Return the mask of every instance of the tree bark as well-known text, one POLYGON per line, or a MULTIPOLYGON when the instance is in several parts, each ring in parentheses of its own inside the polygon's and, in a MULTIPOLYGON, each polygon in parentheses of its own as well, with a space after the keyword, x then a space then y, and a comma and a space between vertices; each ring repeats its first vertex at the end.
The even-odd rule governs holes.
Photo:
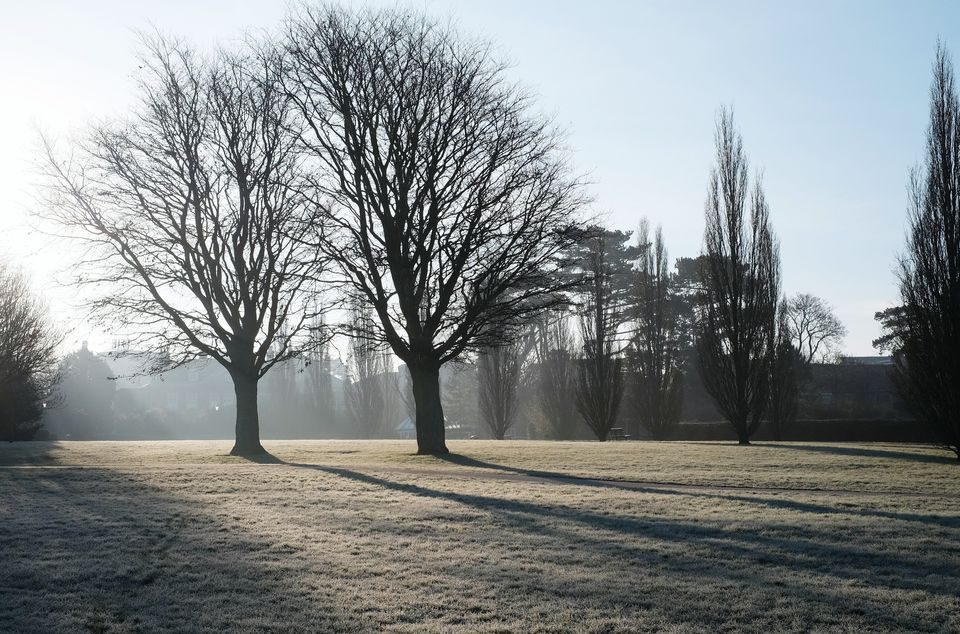
POLYGON ((249 456, 266 453, 260 442, 259 431, 258 398, 258 378, 255 372, 238 372, 231 372, 236 398, 236 411, 235 444, 230 454, 236 456, 249 456))
POLYGON ((409 366, 416 408, 416 418, 415 422, 419 455, 444 455, 449 453, 445 443, 445 435, 444 418, 440 396, 439 373, 439 365, 423 365, 415 364, 409 366))
POLYGON ((747 430, 743 429, 744 430, 738 430, 738 445, 750 445, 750 436, 747 430))

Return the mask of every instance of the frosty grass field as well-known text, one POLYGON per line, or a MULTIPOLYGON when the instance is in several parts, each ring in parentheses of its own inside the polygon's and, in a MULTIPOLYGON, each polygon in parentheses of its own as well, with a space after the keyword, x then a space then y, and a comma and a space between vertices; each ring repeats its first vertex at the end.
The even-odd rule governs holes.
POLYGON ((645 443, 450 442, 451 458, 415 457, 412 441, 277 441, 264 443, 275 458, 259 463, 227 456, 230 442, 25 443, 0 446, 0 632, 451 631, 863 631, 890 630, 959 631, 960 622, 960 467, 947 453, 923 447, 896 445, 645 443))

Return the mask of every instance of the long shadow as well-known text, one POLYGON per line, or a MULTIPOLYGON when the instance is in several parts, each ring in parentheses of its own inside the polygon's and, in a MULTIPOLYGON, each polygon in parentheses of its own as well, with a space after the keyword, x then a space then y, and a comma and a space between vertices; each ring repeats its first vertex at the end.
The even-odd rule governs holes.
POLYGON ((272 464, 287 465, 288 463, 282 459, 275 456, 267 451, 255 454, 239 456, 237 457, 239 458, 255 464, 272 464))
MULTIPOLYGON (((556 504, 543 505, 526 501, 444 491, 384 479, 342 468, 292 464, 292 466, 317 470, 371 486, 464 505, 496 515, 494 524, 515 529, 517 536, 502 532, 500 539, 515 545, 519 539, 554 540, 550 553, 576 552, 585 554, 574 565, 603 570, 608 583, 635 568, 656 570, 659 580, 646 592, 659 593, 660 598, 630 596, 617 599, 617 603, 632 609, 654 610, 671 622, 689 622, 697 608, 726 615, 720 621, 744 628, 732 606, 703 605, 696 586, 754 588, 760 594, 788 596, 805 607, 807 617, 826 618, 826 627, 838 627, 845 622, 859 622, 866 612, 880 629, 912 629, 919 617, 891 604, 884 594, 869 598, 853 589, 864 581, 896 592, 919 591, 935 595, 938 601, 952 601, 960 590, 954 559, 882 551, 836 534, 830 525, 821 530, 806 527, 798 537, 796 527, 774 523, 753 528, 738 527, 732 530, 697 520, 680 521, 661 517, 643 518, 625 517, 556 504), (656 552, 656 544, 670 544, 668 557, 656 552)), ((583 607, 584 592, 597 592, 600 588, 579 586, 559 578, 538 576, 521 565, 504 570, 503 564, 481 565, 464 570, 457 566, 446 572, 475 582, 477 575, 488 576, 494 586, 541 595, 583 607)), ((771 630, 784 623, 773 617, 771 630)), ((762 605, 771 599, 757 598, 762 605)))
POLYGON ((957 459, 944 455, 944 456, 914 453, 912 452, 862 447, 853 447, 830 445, 812 445, 776 444, 760 443, 758 447, 774 448, 846 456, 881 458, 885 458, 932 464, 948 464, 957 467, 957 459))
POLYGON ((138 479, 136 474, 86 466, 81 469, 0 470, 0 506, 6 511, 0 530, 0 632, 111 631, 289 631, 291 615, 320 631, 368 631, 376 629, 349 612, 349 600, 341 606, 324 601, 326 595, 309 591, 302 584, 303 563, 268 539, 247 534, 239 522, 224 523, 208 504, 186 499, 138 479))
POLYGON ((456 454, 435 455, 434 457, 440 460, 461 466, 487 469, 499 471, 512 474, 540 478, 577 481, 583 481, 586 483, 598 483, 599 481, 594 479, 578 477, 574 475, 557 472, 538 470, 534 470, 512 467, 479 460, 464 455, 456 454))
MULTIPOLYGON (((483 461, 460 455, 437 456, 445 461, 464 466, 483 468, 512 474, 539 478, 563 484, 601 488, 612 488, 620 490, 722 500, 729 500, 775 508, 815 514, 848 515, 921 523, 947 528, 960 528, 960 517, 942 516, 858 508, 839 508, 827 505, 774 498, 728 494, 719 494, 696 491, 685 490, 685 485, 678 485, 674 483, 647 483, 653 486, 628 481, 602 480, 574 476, 556 472, 520 469, 483 461)), ((735 490, 741 487, 718 486, 718 488, 735 490)), ((809 491, 790 489, 790 493, 805 493, 809 491)), ((823 492, 811 489, 808 493, 821 493, 823 492)))
POLYGON ((0 467, 9 466, 19 466, 48 465, 54 463, 53 457, 61 447, 61 443, 57 441, 18 441, 16 442, 0 442, 0 467))
MULTIPOLYGON (((748 451, 752 448, 767 449, 784 449, 845 456, 885 458, 924 463, 957 465, 957 459, 947 455, 938 455, 922 454, 899 450, 868 447, 840 446, 831 443, 815 444, 801 444, 783 443, 772 441, 752 442, 744 451, 748 451)), ((698 441, 697 445, 737 447, 736 443, 732 442, 727 443, 715 441, 698 441)), ((936 445, 929 445, 931 449, 936 445)))
MULTIPOLYGON (((268 538, 237 532, 237 524, 220 522, 207 501, 185 501, 169 491, 108 470, 87 470, 0 472, 0 499, 11 512, 0 528, 0 631, 110 631, 115 630, 285 631, 289 615, 304 613, 314 631, 355 631, 375 628, 355 613, 341 613, 327 594, 308 591, 302 583, 304 565, 330 576, 337 568, 284 551, 263 560, 275 548, 268 538)), ((458 504, 496 514, 498 529, 511 528, 496 541, 523 546, 523 540, 547 538, 557 543, 554 553, 589 552, 587 568, 602 568, 605 580, 622 577, 631 570, 650 566, 670 582, 646 588, 618 585, 636 590, 631 597, 590 597, 604 588, 584 588, 563 575, 530 572, 531 559, 520 550, 504 572, 503 561, 483 567, 456 566, 457 552, 450 551, 451 566, 437 573, 454 576, 472 593, 498 592, 506 606, 518 600, 515 584, 544 598, 547 608, 583 612, 599 604, 609 611, 652 609, 669 620, 695 625, 699 614, 682 603, 700 601, 697 586, 756 588, 763 604, 778 592, 855 618, 857 606, 842 602, 846 584, 816 584, 820 575, 952 598, 960 588, 951 557, 881 553, 824 529, 821 534, 786 535, 776 526, 730 530, 694 520, 624 517, 575 507, 445 491, 387 480, 347 469, 286 462, 274 456, 270 463, 326 473, 365 485, 458 504), (646 543, 630 538, 639 534, 672 545, 670 559, 662 560, 646 543), (897 578, 875 578, 880 567, 898 569, 897 578), (651 592, 659 598, 652 608, 641 607, 651 592), (711 562, 705 555, 721 556, 711 562)), ((873 598, 868 603, 873 622, 891 630, 901 624, 898 607, 873 598)), ((374 588, 404 587, 405 578, 371 577, 364 580, 374 588)), ((374 529, 409 536, 410 527, 384 521, 374 529)), ((715 606, 736 624, 738 606, 715 606)), ((350 587, 344 592, 347 603, 363 602, 350 587)), ((365 521, 363 516, 348 516, 344 522, 365 521)), ((456 535, 448 535, 445 543, 456 546, 456 535)), ((374 556, 390 559, 388 550, 374 556)), ((677 495, 710 495, 686 491, 677 495)))
MULTIPOLYGON (((392 481, 344 468, 306 464, 288 463, 292 467, 311 469, 332 474, 361 483, 424 497, 465 504, 481 510, 507 512, 529 516, 571 521, 579 524, 625 534, 648 533, 653 530, 663 538, 668 539, 677 534, 686 534, 700 540, 737 542, 746 553, 753 550, 757 544, 764 543, 790 552, 797 549, 797 540, 784 541, 778 538, 762 536, 755 534, 744 535, 719 528, 693 523, 675 522, 657 519, 641 519, 588 512, 565 506, 541 505, 536 503, 470 494, 442 491, 413 484, 392 481)), ((850 511, 778 500, 756 500, 751 497, 737 498, 737 501, 767 503, 771 506, 808 512, 845 514, 850 511)), ((806 542, 804 557, 819 550, 826 556, 861 557, 865 554, 854 545, 828 547, 814 542, 806 542)), ((631 490, 655 494, 668 494, 726 500, 732 499, 726 496, 639 488, 631 490)), ((886 561, 905 570, 919 567, 915 559, 890 554, 886 561)), ((945 528, 960 528, 960 518, 936 518, 947 520, 926 522, 945 528)), ((887 519, 898 519, 909 521, 913 518, 891 513, 878 516, 887 519)), ((940 592, 935 586, 919 585, 930 591, 940 592)), ((868 512, 866 516, 877 517, 868 512)))

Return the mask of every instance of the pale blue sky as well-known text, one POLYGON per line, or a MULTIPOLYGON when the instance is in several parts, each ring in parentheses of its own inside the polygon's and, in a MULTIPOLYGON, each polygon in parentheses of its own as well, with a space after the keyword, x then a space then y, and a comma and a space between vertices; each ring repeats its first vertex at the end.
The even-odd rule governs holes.
MULTIPOLYGON (((712 130, 718 105, 733 104, 753 167, 763 169, 774 226, 781 241, 786 292, 808 291, 830 300, 850 331, 844 350, 853 355, 873 354, 869 341, 878 334, 872 314, 897 299, 893 265, 904 241, 907 173, 922 157, 930 70, 938 35, 954 52, 960 52, 960 2, 614 2, 481 1, 429 0, 409 4, 458 23, 462 30, 492 40, 501 54, 513 63, 512 74, 539 95, 539 105, 567 129, 576 167, 590 176, 596 208, 617 228, 633 229, 643 214, 663 225, 671 256, 696 255, 701 243, 703 203, 712 154, 712 130)), ((134 30, 154 27, 204 46, 241 35, 245 29, 275 27, 287 6, 276 0, 160 0, 0 1, 0 256, 23 263, 50 298, 58 315, 70 319, 69 291, 52 288, 49 272, 64 262, 63 251, 26 232, 22 219, 33 198, 36 126, 58 136, 82 128, 85 122, 121 112, 130 101, 137 40, 134 30)))

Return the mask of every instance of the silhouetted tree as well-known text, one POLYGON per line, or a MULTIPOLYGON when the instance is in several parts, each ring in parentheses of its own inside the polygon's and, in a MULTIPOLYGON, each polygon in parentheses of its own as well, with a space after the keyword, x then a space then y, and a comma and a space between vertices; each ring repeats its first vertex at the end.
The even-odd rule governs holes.
MULTIPOLYGON (((304 404, 304 414, 314 418, 319 425, 329 432, 336 427, 339 418, 336 400, 333 387, 333 369, 329 343, 323 335, 312 334, 321 338, 305 354, 304 367, 305 379, 304 404)), ((321 322, 317 322, 311 330, 312 333, 322 333, 326 331, 321 322)))
POLYGON ((872 346, 880 352, 897 352, 903 345, 901 336, 906 330, 906 309, 902 305, 875 312, 874 318, 880 325, 882 335, 872 341, 872 346))
POLYGON ((805 363, 823 362, 835 359, 840 345, 847 332, 846 328, 835 315, 831 306, 821 298, 805 293, 799 293, 785 301, 786 310, 785 317, 790 339, 799 354, 805 363))
POLYGON ((309 244, 324 223, 306 195, 303 161, 298 152, 298 125, 279 81, 278 67, 271 54, 234 55, 223 53, 206 62, 179 42, 157 39, 148 43, 139 84, 139 105, 128 119, 94 128, 67 163, 59 160, 48 144, 48 166, 52 184, 49 216, 87 247, 77 282, 94 286, 93 316, 124 331, 135 330, 134 347, 156 351, 156 371, 205 354, 223 366, 232 377, 237 402, 235 455, 260 453, 257 382, 275 365, 302 354, 320 340, 309 332, 315 316, 313 282, 323 273, 324 261, 309 244))
POLYGON ((576 378, 576 359, 573 336, 569 324, 570 317, 561 310, 555 313, 543 316, 538 322, 535 355, 537 367, 537 398, 540 412, 546 424, 545 435, 552 439, 567 440, 575 438, 580 424, 576 411, 574 395, 576 378))
POLYGON ((352 427, 366 438, 376 438, 384 433, 387 423, 388 398, 392 396, 387 390, 396 391, 396 387, 388 383, 385 375, 392 372, 387 352, 379 342, 367 338, 363 335, 371 329, 373 318, 370 309, 362 304, 362 300, 356 298, 352 311, 352 323, 356 329, 356 335, 350 339, 349 377, 345 387, 345 397, 352 427))
POLYGON ((895 370, 901 395, 918 419, 932 428, 942 444, 960 456, 960 305, 960 110, 952 63, 945 48, 938 44, 931 92, 930 120, 927 136, 927 155, 923 166, 912 173, 907 252, 901 258, 899 272, 902 311, 898 336, 900 346, 895 356, 895 370))
POLYGON ((465 352, 496 344, 539 313, 562 301, 556 292, 570 285, 555 260, 577 236, 568 230, 582 202, 581 187, 569 174, 560 139, 551 122, 533 114, 530 96, 515 87, 486 44, 463 38, 450 28, 402 9, 353 12, 328 6, 305 8, 288 24, 288 86, 307 125, 301 140, 325 172, 316 184, 331 206, 338 233, 324 243, 325 252, 336 262, 341 280, 374 308, 378 324, 372 335, 385 342, 410 370, 416 405, 418 453, 447 453, 439 383, 440 367, 465 352))
POLYGON ((734 427, 740 444, 749 444, 750 438, 759 426, 768 400, 769 372, 775 346, 770 325, 776 320, 780 278, 779 249, 770 227, 768 206, 758 178, 751 192, 748 187, 748 163, 742 147, 742 140, 734 125, 732 110, 722 109, 718 117, 716 135, 716 166, 711 173, 705 210, 706 222, 702 276, 703 282, 703 302, 698 331, 698 353, 704 385, 720 409, 734 427))
POLYGON ((57 407, 48 409, 44 418, 46 427, 55 437, 67 437, 73 440, 97 440, 114 438, 116 378, 108 363, 101 357, 90 351, 85 341, 80 349, 65 356, 60 366, 61 380, 57 389, 61 401, 57 407))
POLYGON ((662 231, 659 227, 651 241, 649 222, 643 218, 638 235, 639 260, 632 280, 632 335, 626 356, 631 376, 635 380, 634 393, 639 421, 656 440, 668 438, 679 419, 682 393, 682 377, 677 325, 673 312, 672 283, 668 268, 668 256, 663 240, 662 231))
POLYGON ((691 367, 695 366, 697 356, 696 345, 697 329, 699 317, 704 301, 704 282, 702 273, 708 260, 703 254, 694 258, 684 257, 676 259, 675 270, 670 288, 670 296, 671 312, 674 318, 680 358, 683 366, 691 367))
POLYGON ((628 317, 630 266, 637 249, 627 246, 630 234, 626 232, 604 230, 594 227, 581 245, 582 254, 579 260, 585 273, 582 310, 579 321, 584 354, 577 364, 576 402, 579 413, 601 441, 605 441, 611 428, 616 424, 624 391, 621 327, 628 317))
POLYGON ((503 345, 486 349, 480 352, 477 359, 479 406, 481 418, 496 439, 502 440, 515 422, 519 411, 519 395, 527 360, 533 347, 535 334, 526 332, 524 335, 503 345))
POLYGON ((31 292, 27 278, 21 273, 0 262, 0 440, 30 440, 40 427, 39 421, 42 415, 45 401, 51 398, 53 389, 58 381, 56 350, 62 339, 50 320, 46 308, 31 292))
POLYGON ((776 321, 772 326, 774 331, 771 337, 775 344, 770 365, 768 418, 774 440, 779 441, 783 439, 784 432, 795 421, 798 408, 800 372, 806 361, 793 344, 791 326, 788 315, 788 302, 782 301, 778 312, 776 321))

